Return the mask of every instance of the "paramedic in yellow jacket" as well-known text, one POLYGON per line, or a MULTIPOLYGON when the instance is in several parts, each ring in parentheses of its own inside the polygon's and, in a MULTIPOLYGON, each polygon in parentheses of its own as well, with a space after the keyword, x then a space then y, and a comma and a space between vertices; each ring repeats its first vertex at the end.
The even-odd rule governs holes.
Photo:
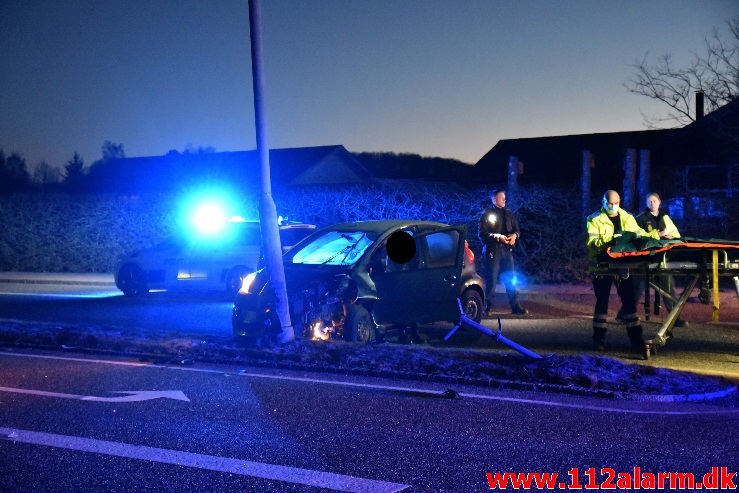
POLYGON ((623 232, 633 232, 639 235, 656 237, 656 233, 648 234, 638 226, 634 216, 619 208, 620 196, 615 190, 607 190, 603 196, 601 209, 587 217, 587 247, 590 269, 596 300, 593 318, 593 338, 595 350, 605 350, 606 325, 609 300, 612 285, 615 284, 622 306, 621 310, 622 321, 626 324, 627 333, 633 347, 643 349, 642 329, 636 308, 635 286, 633 277, 629 276, 620 277, 608 274, 606 268, 598 267, 597 256, 605 252, 623 232))

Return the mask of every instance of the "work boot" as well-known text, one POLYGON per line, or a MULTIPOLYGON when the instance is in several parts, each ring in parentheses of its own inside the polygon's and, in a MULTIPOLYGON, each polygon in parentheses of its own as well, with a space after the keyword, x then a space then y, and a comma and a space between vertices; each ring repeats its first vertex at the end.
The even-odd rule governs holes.
POLYGON ((634 327, 628 327, 627 330, 628 336, 630 340, 632 347, 636 349, 644 349, 644 340, 642 334, 642 329, 641 325, 634 327))
POLYGON ((484 316, 489 317, 493 317, 494 315, 494 313, 492 305, 488 305, 485 310, 483 314, 484 316))
POLYGON ((594 332, 592 337, 594 345, 594 351, 605 351, 605 345, 606 329, 600 328, 594 328, 594 332))
POLYGON ((517 315, 524 315, 529 313, 528 310, 524 309, 519 305, 513 308, 512 309, 512 314, 517 315))

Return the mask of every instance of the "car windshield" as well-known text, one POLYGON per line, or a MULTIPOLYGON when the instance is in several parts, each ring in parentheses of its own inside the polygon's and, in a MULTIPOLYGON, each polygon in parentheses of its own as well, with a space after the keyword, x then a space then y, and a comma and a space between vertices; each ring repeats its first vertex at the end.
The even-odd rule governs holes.
POLYGON ((291 261, 294 264, 323 265, 353 265, 376 239, 376 234, 359 231, 328 231, 316 237, 293 253, 291 261))

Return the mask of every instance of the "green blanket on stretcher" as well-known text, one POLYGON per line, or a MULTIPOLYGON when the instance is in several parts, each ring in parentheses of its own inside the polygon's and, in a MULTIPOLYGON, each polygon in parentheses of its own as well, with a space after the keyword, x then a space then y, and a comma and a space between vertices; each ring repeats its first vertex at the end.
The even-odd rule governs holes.
POLYGON ((707 247, 712 245, 712 244, 739 248, 739 241, 734 240, 716 239, 707 239, 688 237, 683 237, 675 239, 655 239, 650 237, 640 236, 633 232, 623 232, 620 236, 615 238, 614 244, 609 249, 609 253, 614 254, 630 252, 636 252, 663 249, 678 245, 698 247, 707 247))

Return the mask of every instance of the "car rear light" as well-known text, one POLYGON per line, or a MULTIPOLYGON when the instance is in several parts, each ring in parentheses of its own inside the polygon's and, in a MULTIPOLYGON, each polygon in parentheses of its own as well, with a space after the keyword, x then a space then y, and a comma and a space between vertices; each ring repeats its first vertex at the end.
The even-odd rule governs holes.
POLYGON ((474 253, 469 247, 467 240, 465 240, 465 249, 466 265, 472 265, 474 264, 474 260, 475 258, 474 253))

